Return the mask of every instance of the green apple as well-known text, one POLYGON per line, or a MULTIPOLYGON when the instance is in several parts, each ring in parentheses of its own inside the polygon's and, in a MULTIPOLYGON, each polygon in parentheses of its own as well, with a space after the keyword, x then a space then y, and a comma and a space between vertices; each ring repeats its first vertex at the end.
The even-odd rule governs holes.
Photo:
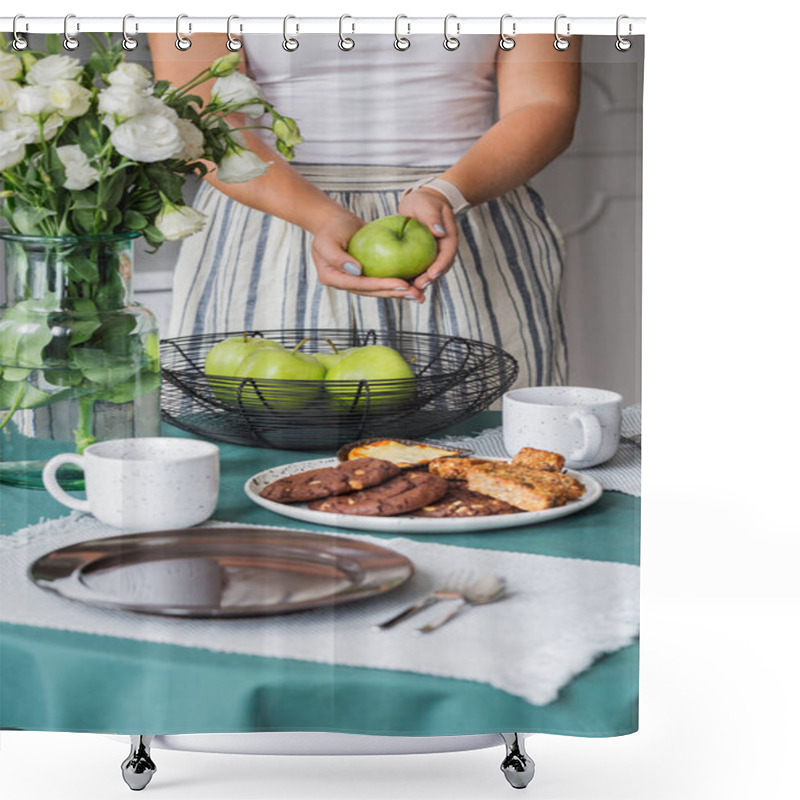
MULTIPOLYGON (((312 356, 297 352, 306 339, 292 351, 281 349, 264 347, 251 352, 240 365, 236 373, 238 378, 250 378, 260 381, 302 381, 319 382, 323 381, 326 371, 324 366, 312 356)), ((305 406, 319 394, 321 384, 305 386, 266 386, 256 389, 249 387, 242 392, 243 401, 250 405, 262 405, 267 404, 272 407, 286 409, 299 408, 305 406)))
POLYGON ((383 410, 402 403, 414 395, 415 387, 415 376, 410 366, 400 353, 389 347, 377 345, 372 345, 354 349, 341 359, 328 370, 325 377, 326 389, 340 405, 352 406, 358 394, 357 408, 361 408, 367 403, 367 393, 363 390, 359 393, 359 382, 367 381, 370 394, 370 408, 379 408, 383 410), (406 381, 400 385, 369 385, 372 381, 406 381))
POLYGON ((244 334, 242 336, 230 337, 219 342, 211 348, 205 358, 204 369, 211 390, 218 399, 225 401, 235 401, 237 392, 235 387, 231 381, 215 381, 209 376, 235 377, 238 369, 244 360, 257 349, 266 348, 283 348, 278 343, 244 334))
POLYGON ((412 279, 423 273, 435 260, 438 248, 436 240, 427 227, 414 218, 395 215, 381 218, 368 223, 357 231, 348 244, 348 252, 361 263, 363 270, 362 274, 367 277, 412 279))
POLYGON ((218 343, 211 348, 205 358, 204 369, 206 375, 212 375, 228 377, 236 375, 236 372, 244 359, 254 352, 254 348, 282 348, 279 343, 245 334, 241 336, 230 337, 218 343))
POLYGON ((326 343, 330 346, 332 352, 323 352, 310 354, 328 370, 343 357, 357 348, 351 348, 343 350, 338 349, 336 345, 329 339, 325 339, 326 343))

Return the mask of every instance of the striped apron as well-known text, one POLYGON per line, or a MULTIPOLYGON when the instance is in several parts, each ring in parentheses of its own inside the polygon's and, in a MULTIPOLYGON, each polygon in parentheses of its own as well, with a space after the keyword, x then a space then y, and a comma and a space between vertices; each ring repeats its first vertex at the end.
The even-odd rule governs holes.
MULTIPOLYGON (((193 205, 209 217, 205 230, 183 241, 175 273, 169 336, 265 329, 336 328, 416 331, 476 339, 493 343, 511 353, 521 365, 516 386, 559 385, 567 382, 566 344, 559 295, 563 261, 563 242, 537 193, 526 184, 470 210, 458 218, 459 248, 452 270, 426 290, 426 302, 364 297, 319 284, 310 251, 312 236, 301 228, 238 203, 204 182, 193 205)), ((395 213, 405 187, 443 170, 434 168, 310 165, 294 165, 300 173, 345 208, 367 221, 395 213)))

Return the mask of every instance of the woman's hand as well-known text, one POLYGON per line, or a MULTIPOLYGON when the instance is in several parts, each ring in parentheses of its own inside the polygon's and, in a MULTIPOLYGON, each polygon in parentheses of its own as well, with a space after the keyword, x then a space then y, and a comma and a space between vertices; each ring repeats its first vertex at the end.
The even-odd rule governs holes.
POLYGON ((440 192, 422 187, 403 197, 398 207, 398 212, 403 215, 413 217, 426 226, 437 239, 438 251, 437 257, 427 270, 414 280, 414 287, 423 291, 428 285, 442 276, 450 269, 456 256, 458 241, 457 227, 452 209, 446 198, 440 192))
POLYGON ((424 303, 424 296, 421 290, 401 279, 370 278, 361 275, 361 266, 347 251, 347 245, 352 237, 365 223, 359 218, 342 208, 335 213, 326 217, 320 225, 313 230, 312 255, 320 282, 324 285, 371 297, 404 298, 424 303))

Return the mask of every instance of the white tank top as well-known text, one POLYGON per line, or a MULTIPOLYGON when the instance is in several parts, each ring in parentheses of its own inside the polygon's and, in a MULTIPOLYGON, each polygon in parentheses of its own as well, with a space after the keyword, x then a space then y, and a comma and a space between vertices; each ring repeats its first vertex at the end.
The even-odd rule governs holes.
POLYGON ((260 35, 243 36, 249 74, 263 87, 266 97, 282 114, 296 119, 305 141, 296 148, 297 163, 406 166, 450 166, 494 123, 496 116, 495 60, 498 51, 496 35, 472 35, 463 37, 458 51, 445 51, 440 36, 427 35, 411 36, 411 48, 397 52, 392 35, 362 35, 354 34, 355 47, 346 53, 339 49, 337 37, 326 34, 299 35, 300 47, 289 54, 281 47, 282 36, 260 35))

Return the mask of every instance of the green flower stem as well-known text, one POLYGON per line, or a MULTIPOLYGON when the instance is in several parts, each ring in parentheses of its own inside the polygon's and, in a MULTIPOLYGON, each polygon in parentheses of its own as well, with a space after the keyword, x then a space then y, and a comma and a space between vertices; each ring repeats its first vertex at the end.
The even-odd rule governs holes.
POLYGON ((24 381, 22 380, 9 410, 0 423, 0 430, 3 430, 20 406, 22 402, 26 386, 24 381))
POLYGON ((74 432, 76 448, 76 452, 80 454, 90 445, 99 441, 93 434, 92 430, 93 414, 93 408, 97 398, 90 395, 79 398, 78 402, 79 406, 79 417, 78 426, 74 432))

